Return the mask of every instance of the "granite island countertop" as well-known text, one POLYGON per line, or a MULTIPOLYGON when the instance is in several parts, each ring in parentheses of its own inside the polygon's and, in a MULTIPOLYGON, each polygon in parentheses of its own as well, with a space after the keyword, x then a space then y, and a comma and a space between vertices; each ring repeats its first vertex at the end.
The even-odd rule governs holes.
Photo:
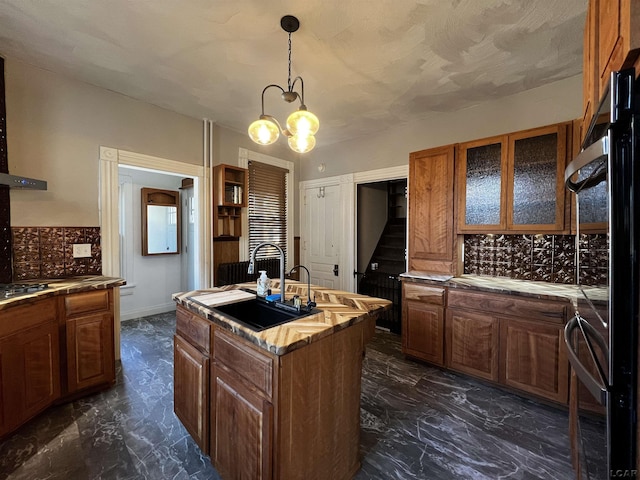
MULTIPOLYGON (((258 332, 252 330, 207 307, 195 302, 187 298, 201 294, 245 288, 255 290, 255 282, 177 293, 171 296, 177 304, 229 331, 276 355, 283 355, 360 322, 391 307, 392 301, 328 288, 311 284, 312 295, 315 295, 316 308, 321 312, 258 332)), ((286 296, 288 300, 294 295, 299 295, 306 305, 307 284, 294 281, 286 281, 286 296)), ((279 293, 279 280, 272 280, 272 293, 279 293)))
POLYGON ((409 271, 399 275, 402 280, 435 285, 444 286, 451 288, 467 289, 492 293, 507 294, 546 300, 554 300, 563 299, 572 302, 582 302, 583 298, 580 288, 584 289, 592 301, 606 302, 608 291, 607 287, 580 286, 573 284, 560 284, 547 282, 522 280, 499 277, 495 277, 472 275, 465 275, 454 277, 450 275, 434 274, 427 272, 409 271))
POLYGON ((0 310, 19 305, 50 297, 94 290, 98 290, 122 286, 126 283, 123 278, 91 275, 79 276, 60 279, 43 279, 24 281, 19 282, 26 284, 34 284, 45 283, 49 286, 45 289, 18 295, 14 297, 0 299, 0 310))

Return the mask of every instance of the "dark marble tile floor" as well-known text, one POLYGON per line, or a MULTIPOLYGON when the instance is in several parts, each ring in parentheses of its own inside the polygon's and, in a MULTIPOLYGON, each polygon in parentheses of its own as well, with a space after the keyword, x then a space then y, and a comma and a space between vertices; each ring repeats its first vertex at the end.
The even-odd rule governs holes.
MULTIPOLYGON (((566 410, 546 406, 465 377, 404 359, 400 352, 398 335, 378 331, 365 357, 363 380, 361 449, 364 460, 356 479, 410 479, 433 480, 460 479, 569 479, 573 477, 569 456, 566 410)), ((52 408, 30 422, 0 444, 0 480, 34 479, 220 479, 208 458, 201 453, 173 413, 172 365, 173 361, 172 337, 175 327, 175 314, 168 313, 122 322, 122 363, 118 365, 117 384, 113 389, 67 404, 52 408)))

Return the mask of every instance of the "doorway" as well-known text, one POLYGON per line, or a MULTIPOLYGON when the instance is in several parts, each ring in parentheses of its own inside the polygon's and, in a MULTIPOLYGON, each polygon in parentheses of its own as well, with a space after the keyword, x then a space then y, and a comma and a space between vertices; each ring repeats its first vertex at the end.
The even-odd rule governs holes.
POLYGON ((398 275, 406 270, 407 192, 407 178, 357 184, 356 199, 357 219, 356 272, 358 293, 387 299, 393 302, 393 306, 378 317, 377 326, 384 328, 399 334, 401 330, 401 284, 398 275))

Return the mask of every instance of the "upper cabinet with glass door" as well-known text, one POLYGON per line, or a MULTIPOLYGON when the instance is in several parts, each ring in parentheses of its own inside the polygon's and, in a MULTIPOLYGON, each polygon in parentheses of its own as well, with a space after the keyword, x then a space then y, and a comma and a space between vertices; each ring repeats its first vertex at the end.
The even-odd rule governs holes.
POLYGON ((458 219, 458 233, 533 233, 552 232, 559 233, 565 231, 565 194, 563 182, 563 174, 567 156, 567 138, 570 123, 564 123, 460 144, 457 171, 458 219))

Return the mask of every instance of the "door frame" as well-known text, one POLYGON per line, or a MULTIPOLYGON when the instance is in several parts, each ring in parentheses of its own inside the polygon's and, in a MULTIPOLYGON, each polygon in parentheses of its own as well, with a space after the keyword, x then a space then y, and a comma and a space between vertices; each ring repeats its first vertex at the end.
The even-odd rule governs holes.
POLYGON ((204 178, 204 168, 200 166, 104 146, 100 146, 100 199, 99 210, 101 233, 102 267, 103 275, 116 277, 120 276, 119 203, 119 173, 118 169, 120 165, 194 177, 194 186, 198 199, 198 233, 199 239, 198 256, 201 267, 198 277, 201 288, 206 285, 210 262, 206 247, 206 234, 204 208, 208 198, 206 194, 204 178))
POLYGON ((357 185, 365 183, 401 179, 408 179, 409 164, 337 176, 299 182, 300 196, 300 217, 299 221, 301 237, 301 263, 308 264, 308 256, 304 244, 305 238, 309 236, 307 219, 304 217, 305 207, 304 203, 306 190, 334 185, 340 185, 340 194, 339 209, 341 216, 342 234, 340 240, 340 273, 338 277, 340 288, 347 291, 356 292, 357 282, 353 274, 355 270, 357 245, 357 185))

